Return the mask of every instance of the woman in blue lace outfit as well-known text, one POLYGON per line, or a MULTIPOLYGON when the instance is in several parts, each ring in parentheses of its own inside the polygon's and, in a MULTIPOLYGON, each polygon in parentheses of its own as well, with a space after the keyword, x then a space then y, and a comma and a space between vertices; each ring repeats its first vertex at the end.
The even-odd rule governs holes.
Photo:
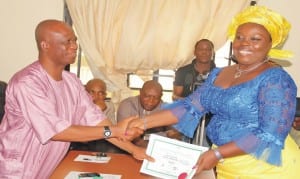
POLYGON ((214 114, 207 128, 207 134, 213 143, 213 147, 202 155, 195 166, 198 172, 216 167, 217 177, 223 179, 235 178, 246 179, 261 178, 266 179, 296 178, 300 176, 300 151, 295 143, 288 134, 294 121, 297 88, 292 78, 283 68, 271 62, 269 57, 290 57, 290 52, 274 49, 284 41, 290 28, 290 24, 278 14, 264 7, 256 6, 251 6, 236 16, 229 27, 229 37, 233 38, 233 55, 238 64, 223 68, 217 68, 212 71, 206 82, 191 95, 166 107, 164 111, 147 117, 146 125, 140 120, 133 121, 128 125, 151 128, 156 126, 174 124, 176 129, 188 136, 192 137, 202 115, 209 112, 214 114))

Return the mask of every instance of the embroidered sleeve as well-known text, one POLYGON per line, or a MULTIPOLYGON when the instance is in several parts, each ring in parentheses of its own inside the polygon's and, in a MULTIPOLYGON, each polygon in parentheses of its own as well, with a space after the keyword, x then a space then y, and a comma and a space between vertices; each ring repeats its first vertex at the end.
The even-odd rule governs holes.
POLYGON ((281 151, 284 146, 284 142, 291 128, 292 123, 294 119, 296 100, 296 87, 292 79, 286 74, 282 74, 276 75, 272 75, 266 78, 261 84, 259 88, 258 98, 259 114, 259 126, 253 130, 245 133, 241 136, 235 140, 236 144, 243 150, 248 153, 271 164, 276 165, 281 165, 281 151))

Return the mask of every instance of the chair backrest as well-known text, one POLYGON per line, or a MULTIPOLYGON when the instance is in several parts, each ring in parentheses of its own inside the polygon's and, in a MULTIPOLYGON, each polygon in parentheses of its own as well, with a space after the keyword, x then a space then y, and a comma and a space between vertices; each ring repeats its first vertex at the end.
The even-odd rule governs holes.
POLYGON ((296 117, 300 117, 300 97, 295 98, 297 99, 296 108, 295 118, 296 117))
POLYGON ((7 85, 7 83, 3 81, 0 81, 0 121, 1 123, 4 113, 5 97, 5 93, 7 85))

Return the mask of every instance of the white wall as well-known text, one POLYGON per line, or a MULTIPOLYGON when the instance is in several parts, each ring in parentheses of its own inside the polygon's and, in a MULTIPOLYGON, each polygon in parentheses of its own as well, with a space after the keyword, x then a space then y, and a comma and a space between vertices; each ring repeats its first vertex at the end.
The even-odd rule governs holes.
POLYGON ((37 53, 34 36, 34 30, 38 22, 44 19, 56 19, 63 20, 63 0, 1 0, 0 13, 0 20, 1 24, 0 33, 0 80, 4 81, 8 81, 14 73, 32 62, 37 59, 37 53))
MULTIPOLYGON (((0 33, 0 80, 8 81, 15 72, 37 59, 37 52, 34 37, 34 30, 38 22, 44 19, 52 18, 55 19, 63 19, 63 0, 1 0, 0 20, 1 24, 0 33)), ((292 29, 284 47, 286 49, 294 51, 295 55, 293 59, 287 61, 283 61, 281 65, 288 66, 284 68, 291 74, 299 89, 300 87, 300 77, 299 73, 300 61, 300 35, 299 37, 300 24, 298 19, 299 13, 300 1, 296 0, 258 0, 258 5, 264 5, 284 15, 292 24, 292 29)), ((299 91, 297 96, 300 96, 299 91)))

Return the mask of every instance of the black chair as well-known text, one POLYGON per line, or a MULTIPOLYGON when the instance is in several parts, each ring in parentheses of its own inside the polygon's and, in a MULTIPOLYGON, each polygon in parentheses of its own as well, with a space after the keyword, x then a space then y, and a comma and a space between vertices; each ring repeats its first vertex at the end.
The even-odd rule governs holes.
POLYGON ((295 117, 300 117, 300 97, 295 98, 297 99, 296 106, 296 110, 295 117))
POLYGON ((6 92, 7 83, 3 81, 0 81, 0 124, 4 115, 4 111, 5 99, 5 90, 6 92))

